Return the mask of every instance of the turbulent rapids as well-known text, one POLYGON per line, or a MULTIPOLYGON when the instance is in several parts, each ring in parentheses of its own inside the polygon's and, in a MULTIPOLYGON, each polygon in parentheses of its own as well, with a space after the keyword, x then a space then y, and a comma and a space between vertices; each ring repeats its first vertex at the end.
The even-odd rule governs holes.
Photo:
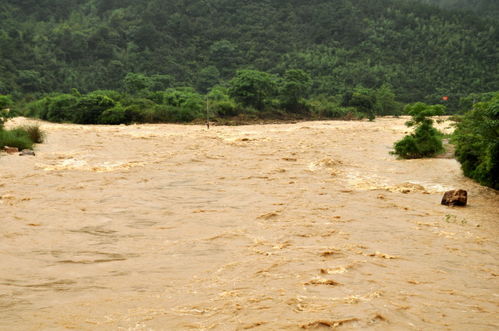
MULTIPOLYGON (((46 144, 38 145, 36 156, 0 155, 0 330, 298 330, 302 329, 493 330, 499 328, 498 194, 463 177, 458 162, 450 158, 399 160, 389 154, 394 142, 405 134, 404 118, 382 118, 372 122, 310 122, 261 126, 217 127, 162 125, 93 126, 40 123, 48 138, 46 144), (460 188, 469 191, 467 208, 441 206, 440 200, 444 191, 460 188)), ((7 125, 23 124, 28 120, 17 118, 7 125)), ((442 122, 440 128, 450 130, 448 122, 442 122)))

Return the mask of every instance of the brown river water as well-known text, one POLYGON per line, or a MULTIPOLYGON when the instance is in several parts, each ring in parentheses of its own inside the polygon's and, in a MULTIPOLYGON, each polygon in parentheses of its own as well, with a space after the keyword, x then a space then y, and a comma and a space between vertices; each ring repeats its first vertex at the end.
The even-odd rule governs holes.
MULTIPOLYGON (((328 329, 407 330, 497 330, 499 326, 499 223, 499 201, 497 191, 485 188, 464 177, 456 160, 449 158, 398 160, 389 153, 394 142, 404 136, 406 118, 384 118, 374 121, 332 121, 228 127, 161 125, 97 126, 39 123, 47 133, 47 142, 36 147, 36 157, 0 154, 0 330, 324 330, 328 329), (440 206, 443 191, 459 188, 468 190, 469 204, 466 208, 440 206)), ((10 126, 28 121, 19 117, 10 122, 10 126)), ((440 126, 450 131, 448 121, 440 126)))

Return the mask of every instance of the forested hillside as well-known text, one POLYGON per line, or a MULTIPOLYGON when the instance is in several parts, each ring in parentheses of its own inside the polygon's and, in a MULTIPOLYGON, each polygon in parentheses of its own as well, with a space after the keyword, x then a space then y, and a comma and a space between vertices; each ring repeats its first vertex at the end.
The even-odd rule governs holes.
POLYGON ((445 9, 470 10, 482 15, 488 16, 488 17, 499 20, 499 1, 495 0, 418 0, 426 3, 435 4, 440 6, 445 9))
POLYGON ((254 69, 280 75, 289 69, 302 69, 312 77, 312 94, 336 95, 358 86, 376 89, 386 83, 392 86, 400 101, 408 102, 419 100, 435 102, 445 95, 459 97, 474 92, 499 90, 499 28, 496 21, 467 12, 448 11, 413 1, 389 0, 287 0, 210 0, 0 0, 0 94, 12 94, 16 98, 55 91, 68 92, 75 88, 82 92, 100 89, 124 89, 124 77, 129 73, 142 73, 150 76, 161 75, 163 86, 191 86, 204 93, 213 85, 232 79, 237 69, 254 69))

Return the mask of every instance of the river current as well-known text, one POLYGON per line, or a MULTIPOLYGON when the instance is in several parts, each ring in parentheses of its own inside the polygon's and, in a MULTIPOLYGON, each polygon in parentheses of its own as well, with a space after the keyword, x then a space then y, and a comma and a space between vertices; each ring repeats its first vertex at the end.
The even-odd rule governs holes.
MULTIPOLYGON (((375 121, 331 121, 227 127, 164 125, 85 126, 39 122, 47 134, 47 142, 36 147, 36 156, 0 155, 0 330, 301 330, 305 329, 434 330, 495 330, 499 329, 498 194, 464 177, 457 161, 451 158, 400 160, 389 154, 393 144, 409 130, 403 125, 407 118, 382 118, 375 121), (440 206, 443 191, 460 188, 468 190, 469 204, 466 208, 440 206)), ((29 121, 18 117, 7 125, 14 126, 29 121)), ((450 131, 450 122, 442 122, 440 128, 450 131)))

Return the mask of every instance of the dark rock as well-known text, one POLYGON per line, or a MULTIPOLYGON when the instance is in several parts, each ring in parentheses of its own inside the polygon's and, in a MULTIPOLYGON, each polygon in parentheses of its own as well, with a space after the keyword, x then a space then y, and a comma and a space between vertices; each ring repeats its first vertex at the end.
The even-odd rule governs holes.
POLYGON ((35 156, 35 155, 34 151, 33 151, 29 149, 24 149, 24 151, 23 149, 19 155, 22 156, 28 155, 31 156, 35 156))
POLYGON ((467 191, 459 189, 458 190, 454 190, 446 192, 445 193, 442 199, 441 203, 442 205, 453 206, 466 206, 467 202, 467 191))
POLYGON ((14 147, 4 146, 3 149, 6 153, 11 154, 18 153, 19 151, 17 147, 14 147))

